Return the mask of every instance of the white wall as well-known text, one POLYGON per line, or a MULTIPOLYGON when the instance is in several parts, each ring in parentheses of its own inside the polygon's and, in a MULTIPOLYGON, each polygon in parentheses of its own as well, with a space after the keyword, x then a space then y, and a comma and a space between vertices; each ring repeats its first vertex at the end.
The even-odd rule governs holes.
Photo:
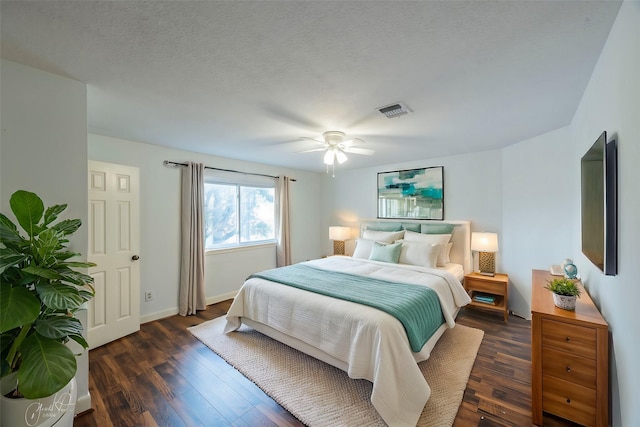
POLYGON ((531 269, 548 269, 551 264, 561 264, 565 258, 575 259, 578 255, 574 250, 573 242, 577 237, 572 223, 575 219, 575 202, 580 200, 579 182, 576 190, 574 176, 580 173, 579 164, 572 152, 569 127, 564 128, 508 147, 502 151, 503 243, 502 252, 505 270, 510 275, 509 306, 512 311, 522 317, 530 319, 531 269))
MULTIPOLYGON (((82 83, 43 72, 2 59, 0 73, 2 94, 0 107, 2 131, 0 158, 0 210, 11 217, 9 199, 14 191, 22 189, 34 192, 42 198, 46 206, 67 203, 68 207, 61 218, 78 218, 86 225, 88 196, 87 189, 87 114, 86 85, 82 83)), ((78 386, 78 397, 77 412, 89 409, 91 404, 88 388, 88 356, 86 352, 78 360, 77 382, 78 386)), ((84 225, 70 238, 70 249, 87 256, 87 229, 84 225)))
MULTIPOLYGON (((321 174, 280 168, 162 147, 145 143, 89 134, 88 159, 136 167, 140 169, 141 219, 141 249, 140 253, 141 273, 141 292, 152 291, 155 295, 153 301, 145 302, 141 294, 141 317, 143 322, 177 313, 178 286, 180 267, 180 167, 164 167, 163 160, 180 162, 189 161, 201 162, 208 166, 277 176, 283 174, 296 179, 291 185, 291 209, 292 261, 296 262, 319 257, 327 240, 317 225, 321 222, 321 174)), ((275 267, 275 246, 207 253, 205 269, 206 293, 209 303, 233 297, 247 276, 259 270, 275 267)))
MULTIPOLYGON (((377 218, 377 173, 381 172, 437 166, 444 166, 445 220, 470 220, 473 231, 497 232, 499 236, 499 246, 502 246, 502 186, 501 151, 488 151, 477 153, 408 162, 354 170, 344 170, 336 169, 335 178, 330 175, 325 176, 324 200, 327 207, 326 221, 323 226, 326 231, 330 225, 347 225, 352 227, 352 235, 357 238, 359 218, 377 218)), ((502 248, 496 258, 496 268, 500 269, 502 265, 501 259, 502 248)), ((331 249, 330 242, 325 245, 325 252, 329 253, 331 249)))
MULTIPOLYGON (((611 353, 612 425, 617 426, 640 426, 640 407, 637 403, 640 395, 640 369, 637 364, 640 359, 640 322, 635 314, 640 298, 640 259, 638 248, 640 235, 640 148, 640 1, 627 1, 623 4, 571 125, 572 136, 573 163, 577 163, 602 131, 606 130, 609 138, 614 137, 618 140, 618 225, 618 246, 619 256, 617 277, 605 276, 581 254, 579 232, 579 199, 574 201, 572 227, 577 238, 573 239, 573 252, 577 254, 575 260, 588 289, 609 325, 611 337, 611 353)), ((573 177, 573 187, 579 190, 579 174, 575 173, 573 177)))

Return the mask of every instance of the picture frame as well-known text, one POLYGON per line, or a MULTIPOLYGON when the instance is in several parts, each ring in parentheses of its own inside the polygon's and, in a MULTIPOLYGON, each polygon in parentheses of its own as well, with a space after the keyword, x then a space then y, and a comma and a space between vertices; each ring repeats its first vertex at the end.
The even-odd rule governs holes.
POLYGON ((383 172, 377 173, 377 218, 383 218, 438 220, 444 220, 444 180, 443 165, 423 168, 383 172))

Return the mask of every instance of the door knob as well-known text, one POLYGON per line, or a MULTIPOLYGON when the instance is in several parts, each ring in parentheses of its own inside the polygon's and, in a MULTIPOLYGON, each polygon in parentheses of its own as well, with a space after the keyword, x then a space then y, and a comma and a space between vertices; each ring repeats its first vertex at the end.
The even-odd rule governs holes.
POLYGON ((130 258, 134 261, 136 261, 140 259, 141 258, 137 255, 134 255, 130 258))

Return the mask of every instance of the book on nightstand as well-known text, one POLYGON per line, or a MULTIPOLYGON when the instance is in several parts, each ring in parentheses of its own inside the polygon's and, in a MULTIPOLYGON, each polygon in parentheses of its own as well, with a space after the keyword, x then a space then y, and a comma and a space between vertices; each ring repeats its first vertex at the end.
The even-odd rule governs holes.
POLYGON ((478 302, 486 304, 495 305, 496 304, 496 300, 495 296, 487 294, 477 293, 475 294, 474 294, 472 299, 477 302, 478 302))

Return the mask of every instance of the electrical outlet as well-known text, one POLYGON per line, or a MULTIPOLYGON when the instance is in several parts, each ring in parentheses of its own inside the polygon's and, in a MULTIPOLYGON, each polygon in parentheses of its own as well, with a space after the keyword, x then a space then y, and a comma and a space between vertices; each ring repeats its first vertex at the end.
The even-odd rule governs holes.
POLYGON ((145 291, 145 302, 148 302, 153 300, 153 296, 151 291, 147 291, 146 293, 145 291))

